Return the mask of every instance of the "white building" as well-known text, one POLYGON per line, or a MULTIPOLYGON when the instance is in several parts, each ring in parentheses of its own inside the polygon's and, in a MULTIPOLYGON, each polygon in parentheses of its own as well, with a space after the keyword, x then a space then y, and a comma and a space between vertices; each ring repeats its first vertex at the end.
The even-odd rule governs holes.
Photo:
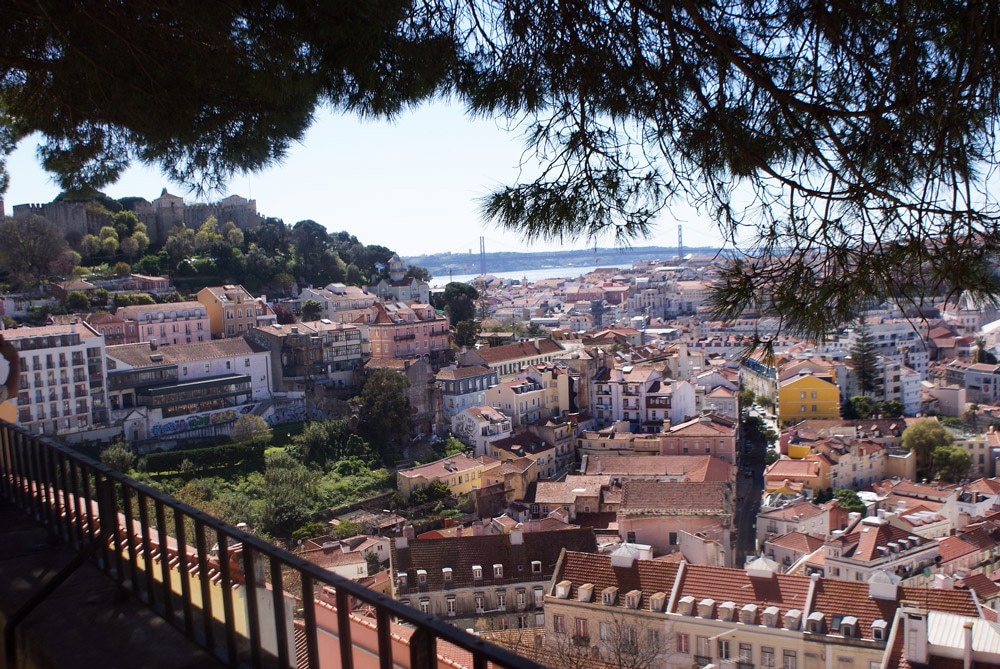
POLYGON ((34 328, 20 328, 5 331, 4 336, 20 353, 20 389, 17 399, 18 425, 33 433, 47 435, 63 435, 77 433, 107 426, 109 420, 108 409, 108 395, 105 380, 106 353, 104 337, 83 322, 34 328))
POLYGON ((271 373, 269 352, 239 337, 197 343, 155 348, 147 343, 114 346, 108 348, 108 384, 113 421, 122 423, 126 438, 135 441, 228 433, 229 427, 239 416, 252 412, 271 397, 271 373))

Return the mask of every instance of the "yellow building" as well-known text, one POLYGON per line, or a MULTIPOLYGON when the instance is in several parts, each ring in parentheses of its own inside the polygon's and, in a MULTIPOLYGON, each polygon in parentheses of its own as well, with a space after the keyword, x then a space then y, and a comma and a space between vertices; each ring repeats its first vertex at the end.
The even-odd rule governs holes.
POLYGON ((796 422, 807 419, 825 418, 834 419, 840 417, 840 392, 832 374, 803 370, 798 374, 779 381, 777 414, 780 423, 796 422))
POLYGON ((408 499, 415 490, 426 488, 438 481, 448 486, 454 495, 461 495, 483 487, 486 483, 484 479, 485 474, 501 466, 499 459, 486 455, 474 457, 469 454, 460 454, 423 465, 397 471, 397 482, 400 493, 408 499))
POLYGON ((208 314, 212 336, 218 338, 241 336, 257 325, 258 309, 258 302, 242 285, 224 285, 204 288, 196 294, 197 301, 205 306, 208 314))

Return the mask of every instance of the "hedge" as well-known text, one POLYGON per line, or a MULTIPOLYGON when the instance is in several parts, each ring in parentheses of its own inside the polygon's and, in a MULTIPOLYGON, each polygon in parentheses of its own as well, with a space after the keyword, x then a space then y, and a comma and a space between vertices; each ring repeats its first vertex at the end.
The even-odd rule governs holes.
POLYGON ((208 468, 235 464, 245 461, 252 461, 258 463, 263 469, 264 459, 264 453, 267 443, 262 440, 253 440, 237 444, 232 444, 185 450, 175 450, 145 455, 146 472, 155 473, 170 471, 178 471, 182 462, 186 460, 190 461, 195 468, 208 468))

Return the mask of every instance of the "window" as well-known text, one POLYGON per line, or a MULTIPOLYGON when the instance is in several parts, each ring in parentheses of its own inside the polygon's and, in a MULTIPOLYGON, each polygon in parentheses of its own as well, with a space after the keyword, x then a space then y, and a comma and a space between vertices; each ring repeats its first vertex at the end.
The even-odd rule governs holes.
POLYGON ((775 650, 771 647, 765 647, 761 646, 761 654, 760 661, 761 667, 775 667, 775 650))
POLYGON ((677 653, 690 654, 690 648, 689 641, 690 643, 689 635, 685 633, 678 633, 676 636, 676 649, 677 653))
POLYGON ((540 561, 531 561, 531 569, 533 574, 542 574, 542 566, 540 561))
POLYGON ((806 411, 806 406, 807 405, 803 404, 801 405, 800 406, 800 413, 805 413, 806 411))
POLYGON ((503 564, 494 564, 493 567, 494 578, 503 578, 503 564))
POLYGON ((519 615, 517 618, 517 625, 518 629, 525 629, 530 627, 529 620, 527 615, 519 615))
POLYGON ((456 599, 453 595, 446 598, 447 610, 447 615, 450 617, 454 617, 456 614, 456 599))
POLYGON ((800 399, 805 399, 806 397, 806 393, 807 392, 803 391, 801 392, 800 393, 800 399))
POLYGON ((566 634, 565 621, 565 615, 557 614, 553 616, 553 632, 561 634, 566 634))
POLYGON ((719 639, 717 642, 718 657, 721 659, 730 659, 730 641, 725 639, 719 639))
POLYGON ((669 545, 674 546, 678 545, 678 532, 669 532, 669 545))
POLYGON ((753 661, 753 646, 749 643, 739 643, 739 662, 752 663, 753 661))
POLYGON ((811 394, 811 399, 816 399, 817 397, 817 393, 816 391, 812 391, 811 394))
POLYGON ((544 589, 540 587, 536 587, 534 590, 534 604, 537 608, 543 606, 544 600, 544 589))
POLYGON ((424 598, 420 600, 419 605, 421 612, 425 614, 430 614, 429 605, 429 599, 424 598))
POLYGON ((782 669, 797 669, 797 655, 795 651, 785 650, 783 652, 783 660, 782 669))
POLYGON ((612 639, 611 623, 602 620, 599 624, 599 637, 602 642, 606 642, 612 639))
POLYGON ((585 618, 575 618, 575 635, 579 638, 589 638, 589 631, 588 620, 585 618))
POLYGON ((426 570, 419 569, 421 570, 417 570, 417 579, 419 585, 426 585, 427 581, 427 574, 426 570))
POLYGON ((506 596, 505 591, 500 590, 496 592, 496 597, 497 609, 502 610, 506 610, 506 596))

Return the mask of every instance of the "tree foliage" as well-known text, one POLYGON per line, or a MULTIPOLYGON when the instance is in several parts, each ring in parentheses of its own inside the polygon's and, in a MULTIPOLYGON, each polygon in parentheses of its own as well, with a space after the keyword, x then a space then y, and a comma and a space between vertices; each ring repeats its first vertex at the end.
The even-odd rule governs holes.
POLYGON ((855 512, 863 514, 867 511, 863 502, 855 491, 847 488, 841 488, 833 491, 833 498, 838 500, 840 507, 849 512, 855 512))
POLYGON ((949 483, 956 483, 965 478, 972 464, 971 454, 965 449, 958 446, 946 445, 935 448, 932 454, 934 477, 949 483))
POLYGON ((935 419, 927 418, 916 422, 905 429, 901 438, 902 447, 913 452, 917 459, 917 471, 925 474, 930 472, 932 464, 932 456, 937 448, 951 445, 952 441, 951 433, 935 419))
POLYGON ((409 400, 406 393, 410 383, 406 376, 389 369, 377 369, 367 379, 360 395, 360 431, 382 455, 384 460, 391 455, 394 443, 407 437, 410 431, 411 411, 409 400))
POLYGON ((850 351, 858 386, 862 396, 871 396, 881 389, 881 379, 879 362, 874 339, 864 318, 861 318, 856 329, 856 339, 850 351))
POLYGON ((260 416, 251 414, 238 417, 232 427, 230 433, 230 437, 235 443, 240 443, 257 438, 261 438, 265 441, 269 441, 271 436, 271 430, 266 421, 260 416))
POLYGON ((5 268, 10 272, 17 283, 27 287, 36 285, 49 274, 50 265, 56 262, 67 248, 62 232, 55 224, 37 215, 31 215, 17 218, 10 217, 0 220, 0 260, 5 268))
MULTIPOLYGON (((525 0, 385 0, 337 5, 266 0, 207 5, 186 0, 64 7, 20 0, 5 6, 0 61, 4 113, 0 125, 0 154, 8 155, 22 138, 39 133, 41 162, 72 192, 116 180, 132 160, 159 165, 170 178, 202 188, 220 186, 232 173, 273 165, 306 130, 320 104, 361 114, 386 116, 438 94, 459 97, 473 116, 503 116, 525 131, 527 144, 542 163, 533 181, 502 187, 483 201, 485 217, 532 240, 611 237, 622 243, 649 233, 655 218, 682 197, 695 204, 738 252, 716 283, 714 303, 718 316, 735 317, 748 308, 783 317, 782 326, 819 337, 872 304, 968 290, 980 298, 1000 293, 1000 277, 989 268, 1000 250, 1000 205, 985 183, 1000 161, 995 132, 1000 109, 1000 57, 992 45, 1000 31, 1000 14, 992 3, 893 2, 761 3, 714 0, 699 3, 591 2, 541 3, 525 0)), ((368 263, 343 257, 354 280, 372 276, 368 263)))
MULTIPOLYGON (((371 463, 375 459, 367 443, 350 429, 346 420, 334 420, 330 421, 309 422, 300 434, 292 438, 296 456, 306 465, 316 465, 326 472, 342 461, 352 461, 356 459, 366 464, 371 463)), ((340 475, 347 476, 357 472, 349 471, 337 471, 340 475)))
POLYGON ((302 321, 317 321, 322 314, 322 304, 317 300, 311 299, 305 301, 302 305, 301 309, 302 321))
POLYGON ((127 474, 132 468, 136 458, 128 444, 120 440, 117 440, 100 452, 100 461, 104 464, 120 472, 127 474))

